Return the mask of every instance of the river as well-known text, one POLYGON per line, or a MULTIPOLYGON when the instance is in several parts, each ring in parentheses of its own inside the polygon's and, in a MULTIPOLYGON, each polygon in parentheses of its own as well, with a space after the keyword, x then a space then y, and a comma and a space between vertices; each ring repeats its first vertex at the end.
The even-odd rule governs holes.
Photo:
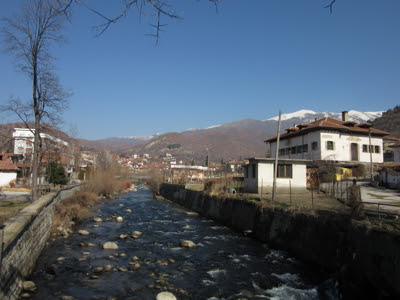
POLYGON ((38 290, 30 299, 155 299, 157 294, 163 291, 169 291, 180 299, 336 299, 333 279, 321 283, 320 274, 310 267, 291 257, 285 252, 270 248, 267 244, 255 240, 241 233, 236 233, 228 228, 190 212, 168 201, 153 199, 150 190, 143 188, 137 191, 122 195, 111 201, 106 202, 86 221, 79 225, 79 230, 87 230, 90 234, 85 236, 77 232, 64 239, 58 239, 49 243, 42 253, 30 279, 36 283, 38 290), (120 249, 114 250, 103 250, 102 245, 108 241, 115 241, 120 249), (183 248, 179 246, 181 239, 190 240, 198 245, 193 248, 183 248), (139 231, 143 234, 135 238, 131 236, 133 231, 139 231), (124 219, 122 223, 117 222, 118 215, 124 219), (95 222, 94 217, 102 218, 102 222, 95 222), (124 234, 129 237, 123 239, 119 236, 124 234))

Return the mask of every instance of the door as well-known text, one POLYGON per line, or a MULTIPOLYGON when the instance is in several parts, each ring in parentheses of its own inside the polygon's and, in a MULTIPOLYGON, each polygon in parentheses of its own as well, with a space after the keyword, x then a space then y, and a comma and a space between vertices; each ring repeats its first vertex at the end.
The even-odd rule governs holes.
POLYGON ((353 161, 357 161, 359 160, 358 155, 358 144, 356 143, 351 143, 351 160, 353 161))

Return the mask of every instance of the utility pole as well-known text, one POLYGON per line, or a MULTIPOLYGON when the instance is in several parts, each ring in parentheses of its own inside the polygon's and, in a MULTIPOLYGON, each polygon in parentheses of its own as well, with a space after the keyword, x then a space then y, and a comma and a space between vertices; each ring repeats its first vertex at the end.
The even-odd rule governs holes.
POLYGON ((280 109, 279 114, 279 116, 277 130, 277 136, 276 151, 275 155, 274 172, 273 183, 272 196, 272 200, 273 204, 275 202, 276 194, 276 181, 278 169, 278 164, 279 150, 280 134, 280 130, 281 116, 282 112, 280 109))
POLYGON ((372 185, 373 177, 373 164, 372 153, 373 149, 371 143, 371 129, 369 126, 369 145, 370 161, 370 177, 371 183, 372 185))

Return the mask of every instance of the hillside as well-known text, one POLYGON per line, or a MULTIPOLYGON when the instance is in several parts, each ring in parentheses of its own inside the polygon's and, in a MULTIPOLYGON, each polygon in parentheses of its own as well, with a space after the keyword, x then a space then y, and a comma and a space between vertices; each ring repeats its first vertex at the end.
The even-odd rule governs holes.
MULTIPOLYGON (((94 141, 79 139, 78 141, 87 150, 98 150, 108 149, 116 153, 133 154, 142 154, 147 153, 154 157, 170 153, 178 159, 186 162, 195 161, 202 163, 208 154, 211 161, 218 162, 222 160, 252 157, 265 157, 268 147, 263 140, 276 135, 278 116, 265 120, 245 119, 203 129, 193 129, 178 133, 172 132, 147 136, 115 137, 94 141)), ((376 119, 374 125, 378 128, 399 135, 400 109, 397 107, 381 115, 384 112, 367 112, 349 111, 349 119, 358 122, 365 122, 372 119, 376 119)), ((311 122, 316 119, 326 117, 341 118, 341 113, 325 112, 321 113, 308 110, 302 110, 282 115, 281 131, 296 124, 311 122)), ((3 146, 1 150, 5 152, 12 147, 12 132, 14 127, 23 127, 23 123, 0 124, 0 141, 3 146)), ((56 134, 60 136, 61 132, 56 134)))
POLYGON ((376 119, 372 121, 372 123, 375 128, 383 130, 388 132, 395 136, 400 138, 400 104, 392 109, 390 109, 382 114, 382 116, 377 118, 376 119))

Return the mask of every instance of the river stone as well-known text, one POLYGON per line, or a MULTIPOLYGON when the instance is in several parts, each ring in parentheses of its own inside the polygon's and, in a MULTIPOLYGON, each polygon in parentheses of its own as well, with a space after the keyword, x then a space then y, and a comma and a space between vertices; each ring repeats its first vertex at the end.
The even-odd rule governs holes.
POLYGON ((143 233, 139 231, 133 231, 132 234, 132 238, 135 238, 136 239, 143 235, 143 233))
POLYGON ((132 261, 139 261, 140 260, 137 256, 133 256, 132 259, 132 261))
POLYGON ((132 265, 132 269, 135 270, 140 268, 142 266, 138 263, 136 263, 132 265))
POLYGON ((122 223, 123 222, 123 218, 120 216, 119 215, 116 219, 116 220, 118 223, 122 223))
POLYGON ((180 246, 182 247, 193 248, 197 246, 195 243, 189 240, 180 240, 180 246))
POLYGON ((109 264, 108 265, 104 265, 103 267, 105 271, 110 271, 114 268, 113 265, 109 264))
POLYGON ((103 245, 103 249, 108 250, 116 250, 118 249, 118 245, 114 242, 105 242, 103 245))
POLYGON ((87 247, 96 247, 96 244, 90 243, 89 244, 88 242, 87 247))
POLYGON ((119 237, 121 238, 119 239, 125 239, 129 236, 125 234, 121 234, 119 237))
POLYGON ((103 267, 99 266, 100 267, 95 267, 93 270, 93 272, 98 273, 102 272, 104 269, 103 267))
POLYGON ((156 300, 177 300, 177 299, 172 293, 168 292, 162 292, 160 293, 156 296, 156 300))
POLYGON ((130 213, 133 211, 130 209, 126 209, 125 212, 130 213))
POLYGON ((102 222, 102 219, 99 217, 95 217, 94 220, 96 222, 102 222))
POLYGON ((89 258, 86 257, 82 257, 78 259, 80 263, 81 262, 85 261, 89 258))
POLYGON ((59 257, 58 256, 57 261, 64 261, 65 259, 65 257, 59 257))
POLYGON ((24 294, 21 294, 20 298, 27 299, 27 298, 31 298, 31 294, 27 293, 22 293, 24 294))
POLYGON ((84 236, 91 234, 86 230, 80 230, 77 232, 81 235, 86 235, 84 236))
POLYGON ((32 281, 27 281, 23 282, 23 290, 26 291, 32 292, 36 291, 37 287, 36 289, 36 284, 32 281))

